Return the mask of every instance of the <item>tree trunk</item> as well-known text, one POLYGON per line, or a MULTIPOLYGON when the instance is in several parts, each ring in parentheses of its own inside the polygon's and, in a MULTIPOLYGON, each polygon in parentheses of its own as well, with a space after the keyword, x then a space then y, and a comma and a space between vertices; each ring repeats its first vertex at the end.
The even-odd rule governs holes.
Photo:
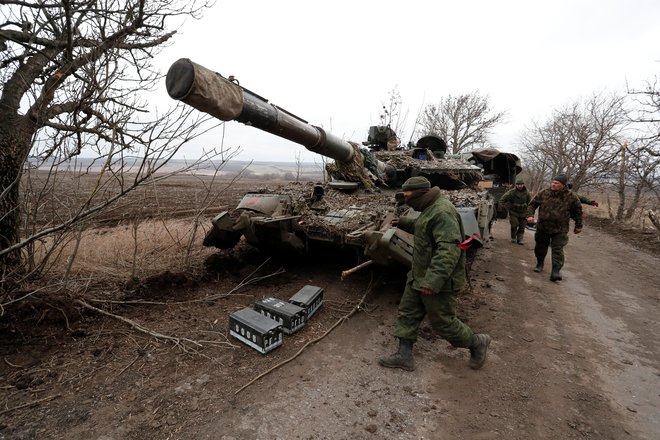
POLYGON ((644 186, 644 182, 638 182, 635 188, 635 192, 631 203, 629 207, 626 211, 625 218, 623 218, 627 221, 633 217, 634 213, 638 206, 641 198, 641 194, 644 186))
POLYGON ((623 218, 625 204, 625 189, 626 183, 625 179, 626 171, 626 157, 627 143, 624 143, 621 148, 621 159, 620 163, 618 188, 619 202, 616 215, 616 220, 620 222, 623 218))
MULTIPOLYGON (((32 124, 28 122, 26 118, 18 116, 9 116, 5 113, 0 112, 0 250, 3 250, 18 242, 20 235, 20 181, 24 163, 30 151, 30 141, 33 133, 32 124)), ((7 287, 8 275, 15 272, 20 267, 21 259, 19 250, 0 255, 0 272, 2 276, 0 287, 7 287)))

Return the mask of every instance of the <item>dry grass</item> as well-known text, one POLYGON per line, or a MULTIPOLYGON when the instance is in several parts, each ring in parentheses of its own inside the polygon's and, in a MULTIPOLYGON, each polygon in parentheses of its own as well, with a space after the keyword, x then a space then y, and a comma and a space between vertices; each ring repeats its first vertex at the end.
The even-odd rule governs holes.
POLYGON ((50 273, 62 275, 66 272, 70 259, 74 258, 70 273, 73 278, 81 277, 108 278, 116 280, 127 280, 133 277, 143 278, 167 271, 178 272, 190 270, 199 266, 204 258, 216 250, 202 247, 201 241, 211 221, 203 218, 199 226, 193 239, 194 224, 192 219, 179 219, 144 220, 138 224, 127 224, 109 228, 95 229, 83 232, 76 250, 76 242, 72 241, 65 246, 62 253, 53 263, 50 273))
MULTIPOLYGON (((594 207, 583 205, 583 211, 585 215, 598 218, 605 219, 613 218, 616 214, 619 202, 618 194, 612 193, 581 193, 581 194, 599 203, 599 207, 594 207)), ((656 205, 651 197, 644 197, 640 202, 638 207, 633 214, 629 221, 624 222, 624 226, 636 228, 643 231, 653 229, 655 229, 648 217, 649 209, 657 209, 656 205)), ((627 203, 630 203, 632 196, 628 196, 627 203)))

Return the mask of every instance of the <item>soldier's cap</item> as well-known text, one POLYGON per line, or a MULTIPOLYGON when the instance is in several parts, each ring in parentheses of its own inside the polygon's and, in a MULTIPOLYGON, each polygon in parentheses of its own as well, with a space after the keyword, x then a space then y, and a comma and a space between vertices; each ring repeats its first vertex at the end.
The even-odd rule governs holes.
POLYGON ((558 174, 554 176, 552 180, 558 181, 564 185, 567 185, 568 180, 566 175, 564 174, 558 174))
POLYGON ((422 189, 430 189, 431 186, 429 181, 427 178, 420 176, 416 176, 410 178, 406 180, 402 186, 402 191, 412 191, 422 189))
POLYGON ((524 180, 523 179, 519 177, 519 178, 516 179, 515 184, 524 184, 524 180))

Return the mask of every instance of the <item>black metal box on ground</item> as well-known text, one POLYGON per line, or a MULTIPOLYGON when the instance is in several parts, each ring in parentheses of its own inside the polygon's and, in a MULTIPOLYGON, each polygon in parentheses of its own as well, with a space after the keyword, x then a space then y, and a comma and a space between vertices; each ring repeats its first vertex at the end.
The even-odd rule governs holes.
POLYGON ((229 334, 263 354, 267 353, 281 345, 282 345, 282 325, 278 322, 258 312, 251 308, 244 308, 231 314, 229 318, 229 334))
POLYGON ((276 321, 282 325, 285 334, 291 334, 304 326, 305 322, 305 309, 299 306, 273 297, 269 297, 256 301, 254 308, 255 310, 276 321))
POLYGON ((323 289, 319 287, 308 285, 306 285, 293 296, 289 300, 290 303, 297 305, 305 309, 306 319, 309 319, 318 309, 322 305, 323 299, 323 289))

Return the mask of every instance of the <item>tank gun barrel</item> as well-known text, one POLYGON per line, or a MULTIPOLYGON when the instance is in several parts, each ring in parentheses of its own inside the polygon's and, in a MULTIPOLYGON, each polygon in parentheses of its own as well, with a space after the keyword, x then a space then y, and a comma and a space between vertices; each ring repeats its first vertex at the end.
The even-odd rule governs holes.
POLYGON ((340 162, 347 162, 353 159, 354 149, 350 143, 339 138, 319 127, 314 126, 285 110, 268 102, 268 100, 246 89, 215 72, 195 63, 188 59, 182 58, 172 64, 167 74, 166 83, 168 94, 174 99, 179 100, 199 110, 224 121, 235 120, 297 143, 309 150, 340 162))

